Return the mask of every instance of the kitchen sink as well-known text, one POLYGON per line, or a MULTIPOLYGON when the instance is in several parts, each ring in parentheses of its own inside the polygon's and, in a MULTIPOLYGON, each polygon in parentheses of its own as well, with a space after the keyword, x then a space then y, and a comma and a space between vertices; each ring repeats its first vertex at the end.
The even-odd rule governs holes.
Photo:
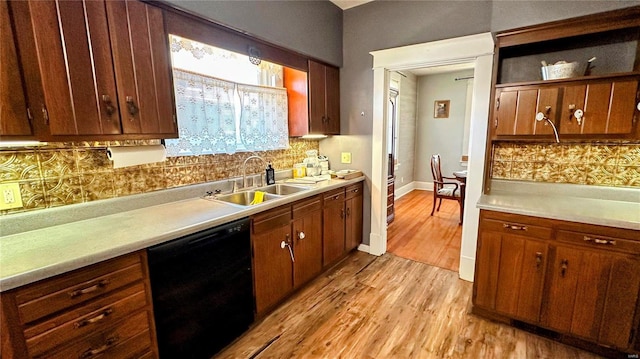
POLYGON ((309 187, 300 186, 296 186, 284 184, 274 184, 259 188, 258 190, 265 192, 269 194, 280 195, 289 195, 304 191, 309 189, 309 187))
MULTIPOLYGON (((255 191, 243 191, 215 197, 215 200, 217 200, 233 204, 245 206, 249 206, 255 197, 255 191)), ((273 199, 281 198, 280 196, 269 193, 265 193, 263 196, 263 202, 273 199)))

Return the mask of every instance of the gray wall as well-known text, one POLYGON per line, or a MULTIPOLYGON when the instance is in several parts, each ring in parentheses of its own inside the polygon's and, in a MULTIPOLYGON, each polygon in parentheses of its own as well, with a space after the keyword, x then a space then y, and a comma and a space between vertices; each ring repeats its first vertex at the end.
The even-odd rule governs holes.
POLYGON ((460 159, 462 155, 465 110, 467 90, 467 81, 454 81, 458 77, 473 76, 473 70, 462 71, 418 77, 418 97, 415 167, 415 180, 422 182, 432 182, 433 180, 430 168, 430 159, 432 154, 440 154, 442 160, 441 167, 443 176, 452 177, 454 171, 463 170, 467 168, 460 165, 460 159), (449 118, 434 118, 434 104, 435 100, 450 100, 449 118))
POLYGON ((342 10, 327 0, 292 1, 264 0, 259 1, 231 0, 222 1, 218 0, 166 0, 178 7, 217 22, 248 33, 256 37, 337 66, 342 66, 342 10))
POLYGON ((417 77, 411 73, 405 72, 406 77, 400 76, 400 85, 398 103, 398 151, 397 156, 399 165, 395 173, 396 178, 395 183, 395 189, 400 188, 414 180, 414 167, 416 131, 417 99, 417 77))
MULTIPOLYGON (((347 136, 338 136, 320 142, 320 150, 331 157, 339 156, 340 151, 357 151, 361 155, 353 156, 353 162, 349 167, 362 169, 366 176, 371 176, 371 149, 373 81, 372 60, 371 51, 491 31, 496 31, 631 6, 639 5, 640 1, 382 1, 378 0, 345 11, 343 17, 343 66, 341 70, 341 131, 347 136)), ((368 244, 370 229, 370 196, 365 195, 364 222, 364 241, 368 244)), ((370 179, 366 189, 370 190, 370 179)))

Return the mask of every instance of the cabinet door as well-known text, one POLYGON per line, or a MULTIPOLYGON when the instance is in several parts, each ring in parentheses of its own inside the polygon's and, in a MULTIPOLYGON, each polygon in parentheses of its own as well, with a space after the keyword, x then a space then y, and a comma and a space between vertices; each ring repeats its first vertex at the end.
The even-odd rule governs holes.
POLYGON ((325 65, 313 61, 309 61, 309 70, 308 72, 309 88, 308 94, 309 98, 309 133, 314 134, 324 134, 326 118, 326 106, 325 89, 327 85, 325 73, 325 65))
POLYGON ((346 213, 346 225, 345 236, 346 250, 349 251, 357 247, 362 241, 363 212, 362 207, 363 198, 362 195, 358 195, 345 201, 346 213))
POLYGON ((325 134, 338 135, 340 134, 340 92, 339 69, 331 66, 325 66, 325 76, 326 74, 325 89, 326 113, 327 119, 325 123, 325 134))
POLYGON ((562 105, 562 115, 560 129, 561 134, 593 134, 597 135, 606 134, 628 134, 632 132, 633 126, 633 119, 636 112, 636 100, 638 85, 638 80, 615 81, 584 84, 565 87, 562 105), (584 114, 580 122, 572 114, 574 110, 582 110, 584 114))
POLYGON ((341 257, 345 251, 345 212, 343 196, 338 203, 333 203, 329 206, 325 205, 323 212, 323 265, 325 266, 331 264, 341 257))
POLYGON ((553 134, 551 127, 545 122, 536 121, 536 114, 540 112, 544 113, 550 120, 555 121, 557 115, 558 97, 559 92, 557 88, 549 87, 543 88, 530 88, 524 89, 504 90, 500 92, 496 112, 496 135, 540 135, 553 134))
POLYGON ((294 286, 298 287, 317 275, 322 269, 322 211, 317 210, 303 216, 303 217, 293 220, 294 255, 295 253, 294 274, 294 286))
POLYGON ((640 280, 639 261, 605 251, 596 251, 584 250, 572 247, 558 246, 554 250, 548 299, 543 318, 544 324, 553 329, 573 334, 582 338, 622 349, 628 348, 635 313, 640 280))
POLYGON ((32 31, 36 49, 38 72, 41 77, 40 84, 45 104, 36 104, 46 110, 45 121, 48 121, 50 135, 77 135, 120 134, 120 121, 116 102, 117 98, 104 1, 31 1, 17 6, 28 6, 30 15, 30 29, 23 30, 32 31))
POLYGON ((500 266, 498 272, 495 307, 496 311, 534 323, 539 322, 547 252, 547 245, 543 242, 530 239, 520 236, 502 235, 500 253, 500 266))
POLYGON ((174 134, 168 137, 177 137, 177 131, 174 120, 174 110, 169 55, 162 10, 137 1, 107 1, 106 5, 109 22, 110 37, 113 50, 114 66, 119 97, 118 101, 121 108, 123 132, 127 134, 174 134))
POLYGON ((15 135, 27 136, 32 134, 31 128, 27 114, 27 108, 23 85, 18 64, 18 58, 14 38, 14 33, 9 15, 8 1, 4 0, 0 0, 0 42, 3 46, 0 46, 0 135, 6 136, 15 135))
POLYGON ((254 280, 256 301, 256 310, 259 315, 276 303, 292 290, 293 286, 293 268, 292 261, 289 250, 286 246, 282 248, 282 241, 286 243, 290 242, 290 225, 278 226, 272 230, 259 233, 252 235, 254 280))

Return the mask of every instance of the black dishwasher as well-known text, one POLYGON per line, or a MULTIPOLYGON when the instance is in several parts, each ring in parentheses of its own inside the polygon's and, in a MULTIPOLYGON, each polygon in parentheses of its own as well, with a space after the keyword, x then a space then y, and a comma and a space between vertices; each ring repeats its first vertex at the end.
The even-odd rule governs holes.
POLYGON ((164 359, 177 358, 210 358, 221 349, 245 331, 254 320, 254 308, 252 286, 251 257, 249 219, 242 219, 148 248, 148 258, 155 319, 160 358, 164 359))

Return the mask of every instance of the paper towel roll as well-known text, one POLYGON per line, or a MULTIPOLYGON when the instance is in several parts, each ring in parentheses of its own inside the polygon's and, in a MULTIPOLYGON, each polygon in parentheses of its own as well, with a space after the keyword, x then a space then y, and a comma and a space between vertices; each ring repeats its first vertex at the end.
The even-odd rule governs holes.
POLYGON ((119 168, 143 164, 157 162, 165 161, 166 157, 166 148, 162 145, 149 145, 147 146, 133 146, 111 147, 107 148, 107 155, 109 159, 113 161, 114 168, 119 168))

